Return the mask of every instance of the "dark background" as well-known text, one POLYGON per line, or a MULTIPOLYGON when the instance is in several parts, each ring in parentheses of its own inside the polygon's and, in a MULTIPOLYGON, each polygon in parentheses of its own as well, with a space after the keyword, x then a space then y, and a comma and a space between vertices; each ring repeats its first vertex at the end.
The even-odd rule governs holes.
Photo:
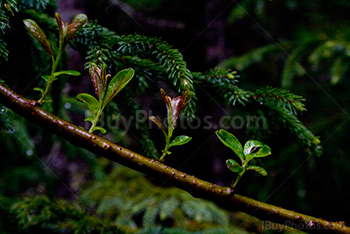
MULTIPOLYGON (((264 142, 272 148, 273 155, 261 161, 269 173, 268 177, 247 173, 238 186, 239 193, 286 208, 326 219, 350 222, 349 184, 350 180, 349 143, 349 87, 348 72, 343 72, 338 83, 332 84, 330 80, 335 69, 333 65, 338 58, 344 59, 344 67, 349 65, 350 50, 349 41, 350 31, 349 4, 345 1, 319 1, 315 2, 301 1, 258 1, 204 1, 132 0, 123 2, 117 1, 57 1, 58 11, 67 22, 78 12, 86 13, 91 21, 95 19, 102 25, 121 35, 137 33, 152 37, 160 37, 179 50, 183 55, 188 67, 192 71, 207 71, 227 59, 233 57, 241 58, 256 49, 271 44, 292 43, 287 47, 279 47, 271 53, 247 57, 244 61, 229 67, 239 72, 239 86, 251 90, 268 85, 278 87, 282 86, 281 77, 285 67, 285 63, 295 50, 311 40, 338 43, 344 47, 338 51, 319 52, 316 57, 321 61, 317 64, 311 62, 310 56, 316 48, 306 46, 295 60, 302 65, 307 73, 300 75, 295 75, 293 83, 287 88, 294 93, 305 97, 308 111, 298 117, 321 139, 325 153, 320 157, 307 154, 288 130, 281 128, 273 129, 264 142), (233 10, 245 9, 232 21, 233 10)), ((215 136, 215 129, 199 129, 193 130, 183 129, 176 132, 191 135, 193 139, 190 144, 174 150, 166 163, 206 180, 227 186, 230 182, 233 175, 225 167, 225 160, 232 156, 232 152, 224 147, 215 136)), ((80 160, 69 155, 70 149, 67 143, 55 143, 54 147, 44 144, 56 140, 48 133, 42 136, 36 133, 32 125, 25 123, 30 129, 26 137, 32 138, 34 142, 33 150, 44 158, 73 190, 79 193, 83 188, 84 184, 92 178, 90 168, 96 164, 91 154, 80 160), (89 171, 88 176, 80 177, 85 171, 89 171)), ((44 191, 43 193, 69 198, 70 196, 65 187, 52 178, 40 183, 40 174, 13 183, 11 175, 20 177, 27 173, 22 169, 33 167, 30 157, 20 162, 20 170, 15 170, 21 157, 17 155, 1 166, 4 174, 10 173, 2 179, 3 193, 11 195, 44 191)), ((28 77, 34 88, 35 75, 25 72, 31 69, 26 61, 30 54, 23 54, 21 48, 26 46, 25 42, 18 42, 21 37, 14 28, 7 35, 10 50, 9 65, 0 72, 1 77, 18 92, 28 95, 31 91, 25 81, 28 77), (7 80, 9 76, 17 78, 7 80), (20 63, 21 69, 16 68, 20 63), (11 40, 16 35, 16 40, 11 40)), ((244 108, 224 109, 212 100, 207 90, 197 90, 199 100, 197 114, 201 119, 208 115, 213 117, 214 124, 218 124, 220 118, 227 113, 239 115, 244 112, 244 108)), ((158 92, 159 87, 164 87, 164 82, 158 82, 150 89, 150 93, 142 95, 138 98, 143 104, 144 109, 151 109, 158 115, 164 115, 166 110, 162 103, 153 101, 158 92)), ((77 80, 69 78, 64 92, 69 96, 88 90, 90 85, 88 78, 77 80)), ((68 68, 83 71, 84 61, 77 52, 69 48, 68 68)), ((152 129, 152 135, 159 150, 164 145, 158 129, 152 129)), ((249 140, 242 129, 230 129, 242 142, 249 140)), ((129 135, 130 139, 123 140, 137 151, 137 141, 129 135)), ((15 149, 5 149, 2 154, 11 157, 15 149)), ((72 115, 72 119, 83 125, 82 120, 72 115)), ((20 25, 21 21, 14 21, 13 26, 20 25)), ((35 164, 39 171, 46 170, 35 164)), ((39 70, 34 72, 37 76, 39 70)), ((172 89, 171 94, 176 94, 172 89)))

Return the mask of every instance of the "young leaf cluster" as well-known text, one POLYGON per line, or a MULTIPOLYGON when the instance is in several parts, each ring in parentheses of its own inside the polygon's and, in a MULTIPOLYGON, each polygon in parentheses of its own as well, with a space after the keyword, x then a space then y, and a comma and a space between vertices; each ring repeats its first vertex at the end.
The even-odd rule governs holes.
POLYGON ((47 53, 51 58, 52 62, 51 72, 50 75, 43 75, 42 78, 46 81, 46 86, 44 90, 38 87, 33 90, 41 92, 41 97, 38 101, 39 104, 42 104, 47 96, 52 85, 53 81, 57 80, 59 76, 64 75, 78 76, 81 74, 77 71, 69 70, 56 72, 59 63, 63 52, 67 43, 80 28, 86 23, 87 19, 86 15, 82 14, 79 14, 74 17, 71 24, 64 23, 58 13, 56 13, 55 16, 59 30, 59 42, 58 49, 56 55, 55 55, 53 50, 51 44, 42 30, 39 26, 34 20, 30 19, 25 19, 24 22, 25 26, 34 39, 38 41, 47 53))
POLYGON ((162 98, 166 105, 167 109, 167 117, 168 129, 154 116, 150 116, 149 119, 157 125, 163 132, 165 136, 165 143, 166 141, 165 147, 162 151, 162 154, 159 161, 164 161, 164 158, 171 153, 169 150, 170 147, 183 145, 189 142, 192 138, 188 136, 183 135, 175 137, 172 141, 172 136, 177 124, 177 121, 179 117, 181 112, 184 108, 191 100, 191 94, 189 90, 183 93, 184 94, 175 98, 171 98, 169 95, 168 97, 166 93, 162 88, 160 91, 162 98))
MULTIPOLYGON (((140 109, 140 104, 135 100, 139 95, 146 92, 146 90, 154 80, 155 78, 161 78, 160 74, 164 74, 163 67, 150 59, 141 57, 121 54, 118 50, 119 46, 116 42, 118 36, 113 32, 99 25, 96 21, 93 21, 89 24, 85 25, 79 33, 73 45, 75 47, 82 53, 87 55, 86 60, 87 69, 92 62, 99 65, 106 64, 112 74, 112 72, 118 72, 126 67, 133 67, 135 74, 134 82, 126 87, 123 95, 118 98, 118 105, 125 106, 122 114, 129 117, 130 123, 129 130, 136 139, 140 141, 141 150, 142 150, 144 154, 152 158, 157 158, 158 153, 150 136, 150 132, 147 123, 142 121, 135 122, 137 121, 131 117, 136 115, 140 109)), ((110 105, 110 112, 115 107, 117 105, 110 105)))
POLYGON ((90 77, 94 87, 96 96, 97 96, 98 100, 90 94, 84 93, 78 94, 77 97, 78 100, 83 102, 88 105, 88 107, 92 114, 92 117, 88 117, 85 121, 90 121, 92 124, 88 132, 93 132, 97 130, 101 131, 102 133, 106 133, 106 130, 104 128, 96 126, 99 119, 102 113, 105 108, 112 100, 130 81, 134 75, 134 70, 130 68, 129 69, 125 69, 119 72, 108 82, 108 78, 112 75, 106 73, 106 66, 104 63, 101 70, 96 64, 91 64, 89 68, 90 77))
POLYGON ((226 164, 229 169, 234 172, 238 174, 235 181, 232 183, 231 187, 234 188, 237 184, 245 172, 249 170, 253 170, 262 175, 265 176, 267 175, 267 171, 263 168, 258 166, 250 165, 249 164, 253 159, 258 158, 269 156, 271 153, 271 148, 265 145, 259 141, 253 140, 248 140, 245 144, 243 148, 241 144, 237 138, 232 134, 223 129, 222 129, 215 132, 217 136, 224 145, 232 150, 240 159, 240 163, 233 159, 226 160, 226 164))

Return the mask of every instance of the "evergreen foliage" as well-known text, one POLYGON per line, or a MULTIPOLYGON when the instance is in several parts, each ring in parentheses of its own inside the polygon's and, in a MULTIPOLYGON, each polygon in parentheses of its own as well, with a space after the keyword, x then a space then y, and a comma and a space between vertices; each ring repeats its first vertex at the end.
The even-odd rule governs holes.
POLYGON ((87 214, 90 213, 83 208, 70 202, 63 200, 57 200, 53 201, 45 196, 32 196, 19 201, 11 201, 0 196, 0 214, 4 216, 0 223, 0 230, 4 233, 72 233, 76 234, 91 233, 109 233, 124 234, 129 233, 105 220, 101 220, 93 215, 87 214))
POLYGON ((81 198, 83 202, 96 209, 96 213, 109 220, 113 220, 116 225, 126 225, 133 228, 158 226, 162 224, 180 228, 195 228, 204 227, 206 223, 213 225, 225 226, 229 225, 229 217, 227 213, 212 203, 206 201, 201 199, 195 199, 189 194, 176 188, 168 188, 154 185, 141 174, 124 167, 119 166, 114 168, 108 176, 99 179, 89 185, 82 193, 81 198))
MULTIPOLYGON (((249 232, 240 227, 229 225, 210 225, 203 220, 201 225, 195 222, 187 222, 187 228, 175 227, 165 227, 149 225, 137 229, 131 228, 123 224, 119 226, 108 220, 100 218, 76 203, 60 199, 51 199, 46 196, 37 195, 35 196, 30 196, 22 200, 13 200, 0 195, 0 232, 4 234, 9 234, 16 233, 20 234, 31 233, 51 233, 56 234, 60 233, 75 234, 96 233, 135 234, 147 234, 145 233, 160 234, 228 234, 233 232, 238 234, 259 233, 268 233, 260 228, 261 224, 258 220, 242 213, 238 213, 236 219, 244 221, 245 225, 249 225, 251 230, 255 230, 258 232, 249 232)), ((299 233, 301 232, 292 231, 287 228, 279 227, 286 233, 299 233)), ((174 199, 170 199, 168 203, 174 202, 174 199)), ((209 210, 203 210, 205 213, 209 210)), ((211 208, 217 209, 215 206, 211 208)))
POLYGON ((22 1, 16 0, 1 0, 0 3, 0 65, 3 60, 7 61, 8 55, 8 51, 6 48, 6 43, 4 40, 5 30, 10 27, 11 17, 15 16, 16 13, 19 12, 35 19, 44 24, 53 25, 53 19, 49 17, 45 14, 43 14, 43 11, 51 10, 56 7, 54 0, 20 0, 22 1))
POLYGON ((55 1, 51 0, 21 0, 20 3, 21 10, 26 9, 33 9, 33 8, 37 10, 43 10, 47 8, 49 4, 50 5, 52 6, 55 5, 55 1))
POLYGON ((15 114, 10 110, 2 105, 0 105, 0 129, 1 135, 0 133, 1 144, 6 145, 10 152, 15 149, 23 155, 33 154, 35 151, 35 147, 34 142, 29 132, 29 128, 24 128, 20 126, 27 124, 26 121, 15 114))
POLYGON ((236 69, 241 72, 242 71, 246 69, 253 64, 270 57, 273 55, 280 53, 281 49, 281 48, 286 49, 290 47, 290 43, 284 42, 283 42, 279 44, 272 43, 274 44, 270 44, 252 50, 246 53, 241 56, 233 57, 226 59, 218 64, 216 67, 219 68, 223 69, 232 68, 236 69))
POLYGON ((10 27, 9 22, 9 17, 18 11, 17 4, 18 3, 14 0, 1 0, 0 3, 0 63, 2 59, 3 60, 7 60, 8 55, 8 51, 6 48, 6 44, 4 40, 5 29, 10 27))
MULTIPOLYGON (((319 139, 310 132, 300 121, 296 116, 297 112, 304 110, 301 97, 292 94, 285 90, 271 88, 259 89, 254 92, 243 89, 237 86, 237 76, 230 70, 226 70, 214 69, 204 73, 198 72, 191 72, 188 70, 181 54, 165 42, 158 38, 150 38, 145 36, 137 35, 119 36, 109 30, 98 25, 96 21, 84 26, 74 45, 89 56, 86 57, 87 62, 104 63, 113 69, 120 69, 126 66, 134 66, 135 70, 135 76, 139 81, 137 87, 143 87, 136 91, 143 92, 155 78, 150 77, 159 77, 165 79, 170 79, 175 87, 178 91, 190 89, 192 94, 194 95, 192 99, 196 100, 195 91, 197 86, 210 89, 216 94, 211 96, 222 106, 230 107, 234 107, 238 104, 246 108, 251 105, 258 107, 254 114, 265 117, 267 112, 272 112, 270 120, 275 122, 288 129, 295 135, 309 153, 315 152, 318 156, 322 152, 319 139)), ((250 129, 247 133, 253 133, 253 136, 261 140, 261 137, 270 131, 270 129, 250 129)), ((195 105, 192 100, 184 112, 187 116, 194 117, 195 105)), ((153 144, 147 144, 152 141, 147 138, 145 154, 150 155, 149 152, 154 152, 153 144)), ((259 52, 261 57, 264 51, 272 51, 276 50, 276 46, 259 52)), ((132 96, 137 96, 141 94, 134 91, 132 96)), ((254 56, 249 56, 246 60, 250 60, 254 56)))
MULTIPOLYGON (((192 74, 187 68, 182 56, 177 49, 174 49, 167 43, 158 38, 154 38, 138 35, 119 36, 105 28, 98 25, 96 21, 84 27, 79 38, 77 38, 77 43, 84 46, 87 51, 87 62, 95 62, 105 63, 114 69, 120 69, 121 65, 125 65, 129 62, 136 66, 136 76, 141 76, 138 87, 144 86, 144 76, 153 80, 150 76, 152 76, 152 70, 161 71, 161 75, 168 77, 179 92, 182 93, 188 89, 190 89, 193 95, 195 94, 193 85, 192 74)), ((184 112, 190 117, 194 117, 195 107, 195 103, 192 101, 184 112)), ((192 100, 196 98, 193 96, 192 100)))
MULTIPOLYGON (((194 231, 186 230, 178 228, 167 228, 157 227, 153 227, 151 228, 145 229, 139 232, 139 234, 146 234, 150 233, 155 234, 229 234, 233 232, 229 229, 225 228, 211 228, 201 231, 194 231)), ((235 233, 236 234, 247 234, 250 233, 243 230, 238 229, 234 229, 235 233)))
MULTIPOLYGON (((254 114, 260 117, 266 118, 268 126, 255 128, 254 125, 256 123, 247 122, 247 132, 254 138, 261 139, 271 131, 271 123, 280 125, 290 130, 309 153, 315 152, 319 157, 322 153, 322 148, 319 140, 311 131, 306 128, 296 116, 298 112, 306 111, 303 102, 305 99, 286 90, 267 86, 267 87, 258 89, 254 92, 245 90, 237 86, 237 80, 229 78, 221 72, 213 71, 209 71, 206 75, 195 78, 204 87, 211 89, 214 94, 212 97, 225 106, 236 106, 237 103, 244 106, 254 106, 255 110, 247 114, 250 115, 254 114)), ((225 72, 230 75, 229 70, 225 72)))
MULTIPOLYGON (((156 159, 159 154, 151 137, 148 125, 145 121, 140 122, 135 118, 131 119, 128 131, 130 132, 132 137, 136 138, 140 142, 139 147, 141 151, 145 153, 148 157, 156 159)), ((121 105, 123 109, 122 113, 126 116, 137 116, 137 111, 141 109, 140 103, 138 103, 133 94, 132 90, 126 89, 123 97, 121 100, 121 105)), ((115 108, 111 108, 111 112, 115 112, 115 108)))
POLYGON ((326 72, 331 85, 335 85, 342 81, 348 71, 349 58, 350 54, 350 46, 348 38, 349 34, 348 27, 348 22, 341 21, 343 15, 339 15, 332 17, 334 13, 333 9, 340 6, 344 9, 349 9, 349 4, 345 2, 327 1, 323 1, 316 4, 305 1, 300 2, 293 0, 279 3, 275 2, 244 0, 238 3, 232 10, 228 19, 231 24, 236 23, 245 18, 256 18, 257 22, 264 19, 268 13, 270 19, 276 18, 277 14, 272 10, 276 9, 280 12, 291 17, 299 12, 314 12, 301 21, 307 22, 301 26, 296 26, 295 33, 290 37, 288 41, 278 32, 268 32, 282 38, 276 42, 259 47, 254 48, 240 56, 236 56, 225 60, 220 63, 217 67, 236 69, 240 71, 244 71, 251 65, 255 63, 261 63, 269 59, 283 59, 284 63, 284 67, 280 75, 282 88, 291 88, 295 78, 322 74, 326 72), (322 24, 322 28, 316 23, 317 17, 333 23, 322 24), (329 15, 323 13, 324 9, 332 9, 329 15), (342 22, 337 29, 332 26, 338 24, 342 22))

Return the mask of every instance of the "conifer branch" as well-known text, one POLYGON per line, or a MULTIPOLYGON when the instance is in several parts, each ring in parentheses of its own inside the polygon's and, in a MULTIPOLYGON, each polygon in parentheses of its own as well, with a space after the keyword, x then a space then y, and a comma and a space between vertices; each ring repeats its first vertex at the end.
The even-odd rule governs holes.
POLYGON ((95 21, 83 27, 76 41, 75 46, 82 51, 87 51, 87 62, 93 62, 98 61, 110 65, 115 69, 119 68, 129 60, 133 62, 137 61, 138 65, 134 69, 140 68, 136 75, 141 74, 148 73, 153 70, 159 75, 170 80, 180 94, 189 89, 192 94, 192 100, 184 111, 185 115, 189 117, 194 117, 194 113, 196 108, 195 100, 196 100, 192 74, 188 69, 182 55, 177 49, 173 49, 169 44, 159 38, 153 38, 135 34, 134 35, 120 36, 100 26, 95 21), (147 72, 143 68, 147 65, 147 72))
POLYGON ((332 222, 312 217, 262 202, 234 193, 231 188, 219 186, 186 174, 152 159, 145 157, 90 133, 64 120, 59 118, 39 107, 37 101, 25 99, 13 91, 0 83, 0 103, 11 109, 23 117, 39 126, 47 129, 60 136, 76 146, 84 148, 92 152, 119 163, 138 171, 155 176, 156 178, 161 179, 189 192, 196 197, 204 198, 224 207, 229 210, 239 210, 260 218, 262 220, 267 220, 296 228, 311 233, 350 233, 350 228, 346 226, 343 222, 332 222))
POLYGON ((289 92, 289 91, 281 89, 268 86, 263 88, 262 88, 255 91, 255 95, 252 96, 253 99, 258 102, 267 103, 271 105, 275 105, 280 107, 289 112, 292 114, 297 115, 298 110, 299 111, 306 111, 306 108, 305 108, 303 103, 302 102, 306 100, 302 97, 289 92))
MULTIPOLYGON (((190 72, 187 68, 181 53, 159 38, 150 38, 145 36, 137 35, 120 36, 109 30, 98 25, 96 21, 84 26, 77 39, 75 45, 81 51, 86 51, 88 55, 86 59, 87 62, 104 63, 111 67, 111 69, 115 69, 114 73, 123 68, 132 66, 136 70, 137 89, 131 88, 135 95, 144 91, 154 77, 171 80, 173 84, 181 94, 189 88, 195 100, 195 90, 199 87, 210 90, 214 93, 213 97, 221 106, 230 107, 235 107, 239 104, 250 111, 253 106, 255 110, 253 114, 259 116, 268 115, 270 107, 272 107, 271 113, 277 112, 277 117, 271 116, 271 120, 290 130, 305 147, 309 153, 316 152, 319 156, 322 151, 320 146, 320 142, 316 136, 304 126, 296 116, 297 113, 305 110, 302 97, 293 94, 288 91, 277 88, 267 87, 251 91, 239 87, 236 73, 228 69, 212 69, 205 73, 197 72, 190 72), (297 129, 292 129, 292 127, 297 127, 297 129)), ((262 54, 276 50, 276 46, 271 46, 259 52, 254 52, 251 56, 258 59, 262 54)), ((193 118, 195 111, 195 104, 192 100, 189 104, 189 108, 184 110, 184 114, 193 118)), ((257 136, 262 136, 264 132, 269 132, 269 129, 254 129, 247 131, 255 132, 257 136)))
POLYGON ((6 48, 7 45, 3 38, 5 33, 5 29, 9 28, 10 27, 9 23, 9 19, 11 15, 14 15, 14 12, 18 12, 17 2, 14 0, 7 0, 3 1, 1 0, 0 3, 0 59, 5 59, 3 60, 7 61, 9 51, 6 48))
MULTIPOLYGON (((314 153, 319 157, 322 153, 322 149, 319 138, 312 133, 297 117, 298 113, 306 110, 303 102, 305 99, 286 90, 272 87, 269 86, 252 91, 245 90, 237 86, 237 76, 229 70, 214 69, 204 74, 200 73, 194 73, 194 81, 202 86, 210 89, 216 94, 212 96, 220 103, 227 107, 234 107, 238 104, 249 107, 254 107, 254 110, 248 110, 252 113, 258 116, 267 117, 269 121, 276 124, 280 124, 291 132, 304 147, 307 153, 311 154, 314 153)), ((254 133, 254 137, 261 136, 263 131, 269 131, 269 127, 256 129, 251 128, 246 130, 254 133)))
POLYGON ((198 83, 204 87, 211 88, 217 95, 219 103, 223 103, 226 106, 234 106, 238 103, 244 106, 248 103, 253 93, 240 88, 236 85, 238 82, 236 72, 232 72, 231 70, 213 69, 204 74, 200 73, 194 73, 194 80, 198 83))

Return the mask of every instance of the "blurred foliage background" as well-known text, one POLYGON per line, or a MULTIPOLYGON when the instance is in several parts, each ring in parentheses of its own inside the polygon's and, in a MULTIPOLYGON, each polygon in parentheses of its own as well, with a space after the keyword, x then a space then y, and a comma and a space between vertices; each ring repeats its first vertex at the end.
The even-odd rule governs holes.
MULTIPOLYGON (((298 116, 312 132, 321 137, 324 152, 321 157, 307 154, 286 129, 276 127, 264 141, 273 149, 273 155, 263 162, 269 173, 269 177, 261 177, 253 173, 244 177, 238 187, 239 193, 273 204, 326 219, 350 221, 349 208, 350 157, 347 134, 350 130, 348 122, 350 109, 349 90, 350 33, 349 2, 341 0, 300 1, 292 0, 280 1, 276 0, 208 1, 131 0, 125 1, 113 0, 92 1, 12 0, 1 2, 0 20, 9 24, 0 24, 0 77, 12 88, 30 98, 37 98, 32 88, 40 84, 38 77, 44 74, 50 62, 40 46, 28 36, 21 21, 25 18, 32 18, 40 22, 45 22, 45 32, 54 42, 57 31, 53 18, 42 18, 46 15, 53 16, 56 9, 67 22, 76 14, 82 12, 87 14, 90 21, 95 21, 120 35, 137 33, 152 37, 160 37, 182 53, 189 69, 196 71, 205 71, 209 68, 228 68, 238 71, 240 86, 248 90, 253 90, 267 85, 285 88, 306 99, 305 105, 308 111, 298 116)), ((158 184, 156 178, 150 178, 102 159, 84 150, 74 147, 67 142, 53 135, 47 129, 40 129, 1 106, 0 113, 2 161, 0 165, 0 229, 2 233, 220 233, 272 233, 279 230, 265 230, 259 221, 242 213, 228 213, 214 204, 193 198, 188 194, 177 189, 158 184)), ((198 129, 194 131, 183 130, 194 138, 196 147, 186 146, 184 150, 174 151, 167 163, 173 166, 204 179, 227 186, 232 178, 224 163, 229 153, 213 135, 215 129, 198 129)), ((53 91, 52 112, 83 126, 84 109, 73 97, 78 93, 92 89, 86 73, 80 78, 59 79, 53 91)), ((242 114, 242 110, 223 109, 214 102, 206 90, 197 90, 198 100, 206 104, 198 107, 199 116, 212 115, 216 121, 229 111, 233 116, 242 114)), ((137 140, 122 127, 113 130, 108 137, 114 141, 137 150, 137 140)), ((83 57, 70 47, 61 67, 84 71, 83 57)), ((139 98, 144 108, 149 108, 158 88, 150 88, 150 94, 139 98)), ((243 142, 249 138, 242 129, 229 129, 243 142)), ((156 138, 160 132, 156 129, 150 133, 156 138)), ((165 113, 165 107, 158 112, 165 113)))

